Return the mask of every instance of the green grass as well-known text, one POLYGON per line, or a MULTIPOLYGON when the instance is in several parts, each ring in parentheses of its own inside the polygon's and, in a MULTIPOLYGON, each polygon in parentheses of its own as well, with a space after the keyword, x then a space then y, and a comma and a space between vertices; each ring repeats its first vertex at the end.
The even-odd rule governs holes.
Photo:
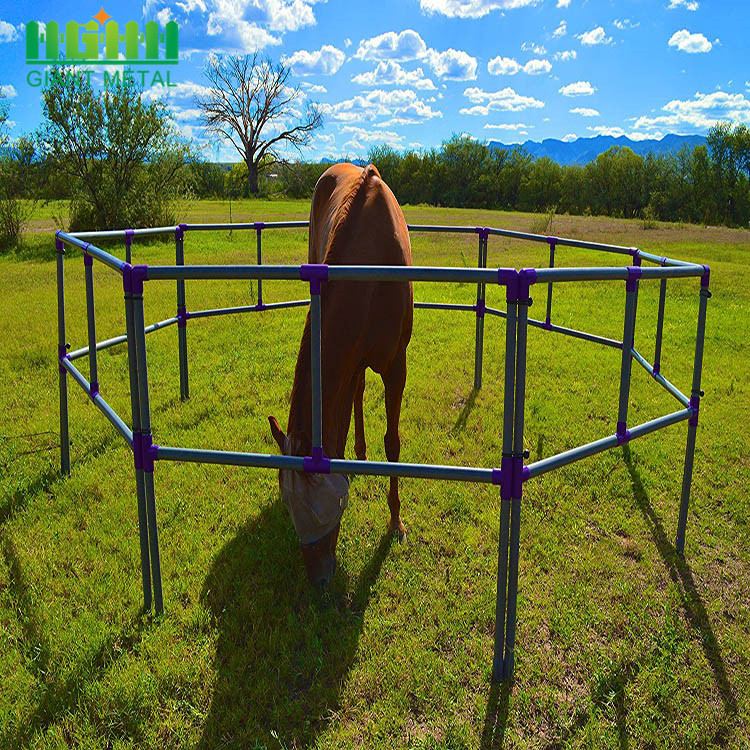
MULTIPOLYGON (((528 482, 522 509, 516 681, 510 694, 490 686, 500 493, 489 486, 409 480, 401 482, 402 515, 410 536, 402 547, 387 538, 386 479, 355 478, 339 541, 339 570, 330 593, 322 596, 308 589, 292 524, 278 498, 276 472, 195 465, 158 464, 155 472, 166 611, 161 619, 142 614, 134 476, 129 451, 73 382, 70 386, 72 478, 58 477, 55 266, 48 251, 31 260, 0 260, 0 463, 0 747, 421 747, 741 747, 750 745, 750 649, 747 440, 750 288, 749 232, 662 224, 645 232, 638 221, 555 216, 551 232, 607 240, 712 265, 701 416, 685 559, 673 549, 686 430, 683 424, 528 482)), ((180 404, 175 328, 148 336, 153 435, 159 444, 273 452, 266 413, 285 421, 304 313, 303 309, 193 321, 188 328, 191 401, 180 404)), ((417 310, 401 424, 402 460, 491 466, 500 464, 504 322, 486 320, 484 388, 472 395, 474 316, 417 310)), ((533 461, 613 432, 616 419, 619 352, 533 329, 529 330, 526 441, 533 461)), ((558 286, 554 294, 553 321, 616 337, 622 336, 623 287, 605 282, 558 286)), ((689 388, 698 298, 696 280, 669 282, 662 371, 685 391, 689 388)), ((187 234, 186 262, 249 263, 255 252, 253 233, 187 234)), ((476 265, 476 237, 413 236, 414 264, 476 265)), ((535 216, 407 206, 406 219, 414 223, 487 224, 529 230, 535 216)), ((101 340, 124 330, 120 277, 96 265, 97 335, 101 340)), ((71 251, 65 262, 68 338, 74 348, 86 344, 82 257, 71 251)), ((126 352, 121 345, 99 354, 101 392, 122 416, 129 416, 126 352)), ((630 411, 633 424, 674 410, 676 403, 634 363, 630 411)), ((247 282, 187 283, 189 309, 246 304, 253 291, 247 282)), ((383 385, 369 372, 364 402, 369 459, 385 460, 383 385)), ((489 265, 545 265, 546 248, 491 237, 489 265)), ((265 261, 299 263, 306 255, 306 232, 286 230, 264 234, 265 261)), ((305 201, 236 203, 233 219, 307 218, 305 201)), ((658 285, 642 283, 636 345, 652 358, 658 285)), ((148 282, 146 320, 174 315, 174 284, 148 282)), ((473 302, 474 287, 421 284, 416 299, 473 302)), ((190 221, 224 220, 227 204, 201 201, 187 208, 190 221)), ((170 263, 172 244, 134 245, 137 262, 170 263)), ((276 282, 263 286, 266 302, 303 296, 300 284, 276 282)), ((559 265, 592 265, 608 257, 560 248, 559 265)), ((534 288, 533 316, 543 317, 546 289, 534 288)), ((490 288, 487 304, 503 306, 503 289, 490 288)))

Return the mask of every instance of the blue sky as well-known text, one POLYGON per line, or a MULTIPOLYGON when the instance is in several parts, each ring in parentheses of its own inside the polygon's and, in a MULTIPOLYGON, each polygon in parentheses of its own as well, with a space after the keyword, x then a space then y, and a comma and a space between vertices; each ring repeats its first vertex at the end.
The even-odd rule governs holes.
MULTIPOLYGON (((174 87, 149 86, 146 96, 166 99, 181 130, 204 148, 207 159, 238 160, 230 146, 205 137, 192 98, 205 83, 201 69, 210 53, 260 50, 275 59, 284 59, 293 67, 293 80, 324 112, 324 124, 303 156, 364 156, 372 145, 384 142, 398 148, 429 148, 456 134, 511 143, 552 137, 570 140, 600 134, 658 137, 670 132, 703 134, 720 118, 750 123, 750 58, 747 31, 750 26, 749 0, 400 0, 361 2, 353 0, 191 0, 134 2, 43 0, 30 4, 0 0, 0 91, 6 95, 13 136, 36 128, 41 116, 40 89, 28 84, 23 25, 31 20, 86 23, 102 8, 118 22, 176 19, 180 29, 180 63, 169 71, 174 87)), ((101 80, 101 67, 91 80, 101 80)))

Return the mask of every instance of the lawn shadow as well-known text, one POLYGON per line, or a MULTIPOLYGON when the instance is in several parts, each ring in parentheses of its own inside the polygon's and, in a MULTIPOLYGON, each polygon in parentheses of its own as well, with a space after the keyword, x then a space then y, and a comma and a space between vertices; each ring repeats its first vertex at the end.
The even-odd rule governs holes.
POLYGON ((506 727, 510 693, 510 686, 507 681, 499 684, 493 683, 489 692, 480 747, 484 750, 501 750, 503 746, 506 727))
POLYGON ((199 747, 286 747, 309 746, 336 713, 342 689, 356 654, 369 599, 393 539, 389 533, 383 535, 355 583, 339 569, 330 592, 322 594, 311 588, 307 581, 298 544, 287 512, 280 500, 270 497, 260 514, 248 521, 216 555, 201 594, 201 600, 208 608, 218 635, 215 662, 217 676, 211 705, 199 747))
POLYGON ((700 634, 699 639, 707 660, 711 668, 726 711, 728 715, 737 716, 738 706, 729 681, 719 645, 714 634, 709 616, 697 590, 690 567, 683 555, 678 554, 665 531, 661 520, 652 507, 638 471, 633 464, 631 453, 628 445, 623 445, 624 460, 630 474, 635 502, 642 514, 671 579, 680 591, 682 605, 690 625, 700 634))
POLYGON ((452 431, 455 433, 465 429, 469 416, 474 406, 476 398, 478 392, 476 388, 472 388, 466 400, 463 405, 463 407, 457 418, 452 431))

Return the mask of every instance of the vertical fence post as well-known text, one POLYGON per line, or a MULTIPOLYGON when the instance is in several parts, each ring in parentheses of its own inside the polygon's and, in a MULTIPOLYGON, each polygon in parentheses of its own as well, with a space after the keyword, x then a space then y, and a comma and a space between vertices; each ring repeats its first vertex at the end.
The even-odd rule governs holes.
POLYGON ((132 251, 131 247, 132 243, 132 239, 134 235, 134 229, 128 229, 125 233, 125 242, 126 262, 131 265, 132 261, 132 251))
MULTIPOLYGON (((178 279, 176 283, 177 296, 178 342, 180 381, 180 396, 182 401, 189 399, 189 386, 186 327, 189 316, 186 309, 185 279, 178 279)), ((175 231, 175 252, 177 265, 184 265, 184 232, 185 224, 180 224, 175 231)))
POLYGON ((97 343, 96 335, 94 297, 93 284, 93 257, 84 251, 85 282, 87 311, 88 345, 89 368, 90 372, 90 390, 92 399, 99 391, 97 353, 96 347, 97 343))
POLYGON ((641 269, 635 266, 628 266, 629 275, 626 285, 626 298, 621 367, 618 414, 616 429, 619 444, 627 442, 629 435, 627 429, 627 419, 632 359, 632 348, 634 336, 635 300, 641 269))
POLYGON ((137 351, 136 345, 132 287, 130 281, 130 269, 126 269, 123 281, 125 296, 126 328, 133 439, 133 450, 136 480, 138 524, 139 531, 144 610, 149 610, 152 605, 152 593, 150 567, 149 542, 145 481, 142 459, 142 437, 140 417, 140 404, 138 378, 137 351))
POLYGON ((60 460, 61 474, 70 476, 70 454, 68 409, 67 370, 62 366, 62 361, 67 355, 67 348, 65 324, 65 308, 63 264, 64 242, 56 237, 55 245, 56 249, 57 271, 58 323, 58 359, 59 381, 59 415, 60 437, 60 460))
POLYGON ((667 283, 667 279, 663 278, 660 283, 660 291, 658 311, 655 349, 653 369, 654 374, 660 373, 660 363, 662 344, 663 327, 666 295, 667 283))
POLYGON ((689 419, 680 508, 676 541, 676 549, 679 554, 684 554, 685 537, 691 485, 700 399, 703 394, 700 387, 701 379, 707 302, 711 295, 709 288, 709 270, 706 266, 706 272, 701 281, 699 308, 693 375, 690 404, 694 415, 689 419))
POLYGON ((516 338, 517 342, 512 463, 511 511, 509 541, 508 592, 504 673, 505 679, 511 681, 513 677, 516 633, 518 581, 520 539, 520 523, 522 488, 523 484, 525 384, 526 378, 526 358, 528 309, 531 303, 529 295, 529 283, 534 280, 535 272, 531 269, 523 269, 519 274, 518 311, 516 338))
POLYGON ((505 352, 504 397, 501 476, 501 505, 498 556, 495 629, 492 678, 495 683, 504 679, 504 660, 506 603, 508 556, 508 541, 512 487, 512 461, 513 439, 516 336, 518 302, 515 283, 507 287, 507 306, 505 352))
MULTIPOLYGON (((476 310, 475 362, 474 385, 474 390, 480 390, 482 382, 483 342, 485 307, 485 284, 481 282, 477 283, 476 310)), ((482 268, 486 267, 488 235, 487 229, 478 227, 478 267, 482 268)))
POLYGON ((313 281, 310 285, 311 301, 311 365, 312 387, 312 429, 313 451, 314 456, 316 448, 322 449, 322 389, 321 366, 321 293, 320 282, 313 281))
MULTIPOLYGON (((257 253, 257 264, 262 266, 262 230, 264 226, 264 222, 255 222, 257 253)), ((263 309, 262 287, 262 280, 258 278, 257 283, 258 292, 257 299, 257 306, 259 309, 263 309)))
POLYGON ((163 603, 158 534, 153 475, 155 452, 156 448, 152 442, 144 314, 143 303, 143 282, 147 270, 145 266, 136 266, 131 269, 126 269, 125 275, 130 277, 130 290, 132 294, 133 322, 133 329, 137 367, 140 425, 140 433, 134 433, 134 454, 142 469, 144 486, 152 581, 153 585, 155 613, 159 615, 163 613, 163 603))
MULTIPOLYGON (((553 290, 553 283, 549 282, 547 286, 547 304, 546 311, 545 326, 549 327, 551 324, 552 296, 553 290)), ((549 268, 554 268, 555 260, 555 250, 557 237, 548 237, 547 239, 549 243, 549 268)))
MULTIPOLYGON (((635 330, 637 318, 638 295, 639 289, 638 283, 636 282, 633 305, 633 329, 630 345, 632 349, 634 346, 635 330)), ((633 259, 633 266, 640 268, 642 261, 638 249, 634 248, 631 251, 633 259)))

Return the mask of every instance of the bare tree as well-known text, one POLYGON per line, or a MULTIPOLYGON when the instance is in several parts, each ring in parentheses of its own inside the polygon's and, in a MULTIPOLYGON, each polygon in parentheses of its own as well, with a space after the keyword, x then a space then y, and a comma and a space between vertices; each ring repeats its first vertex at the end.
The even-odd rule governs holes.
POLYGON ((286 85, 292 70, 283 63, 274 64, 269 58, 260 58, 257 53, 252 55, 228 55, 210 56, 205 68, 204 73, 210 84, 208 94, 196 98, 196 105, 202 110, 202 118, 209 131, 225 138, 234 146, 247 166, 248 176, 248 189, 251 194, 258 193, 258 174, 285 160, 281 153, 282 146, 291 146, 299 150, 310 141, 311 133, 322 124, 322 116, 314 104, 308 102, 302 112, 304 94, 299 88, 286 85))

